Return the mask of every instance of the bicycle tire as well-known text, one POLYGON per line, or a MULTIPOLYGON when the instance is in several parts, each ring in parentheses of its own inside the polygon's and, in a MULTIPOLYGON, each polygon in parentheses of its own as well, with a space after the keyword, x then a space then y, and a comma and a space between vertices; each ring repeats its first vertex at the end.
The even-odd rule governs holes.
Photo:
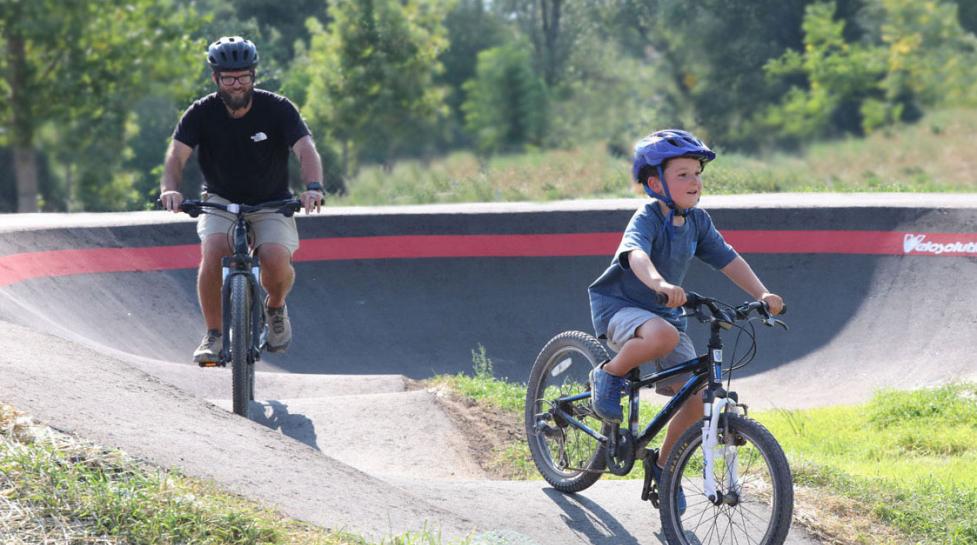
POLYGON ((229 330, 232 372, 232 404, 234 413, 248 418, 250 402, 253 396, 253 366, 250 355, 252 342, 252 298, 251 287, 247 277, 242 274, 237 274, 230 277, 231 284, 230 291, 230 326, 229 330))
MULTIPOLYGON (((589 390, 589 371, 608 357, 607 352, 598 340, 591 335, 578 331, 567 331, 556 336, 547 343, 536 358, 528 381, 525 408, 525 425, 528 443, 534 463, 545 480, 556 489, 565 492, 577 492, 587 488, 599 480, 605 467, 605 447, 598 441, 575 427, 555 422, 548 426, 550 434, 537 430, 537 415, 548 411, 551 399, 589 390)), ((589 399, 578 401, 572 408, 574 416, 593 429, 602 429, 604 434, 608 433, 608 427, 592 411, 589 399)))
POLYGON ((693 426, 682 435, 669 457, 662 480, 660 494, 660 512, 663 531, 667 542, 672 545, 707 545, 748 543, 758 545, 780 545, 785 541, 790 527, 793 508, 793 487, 790 469, 782 449, 770 432, 755 420, 732 414, 725 414, 719 422, 719 441, 714 468, 718 489, 728 493, 727 461, 722 452, 724 448, 736 448, 736 468, 739 484, 734 505, 725 504, 715 505, 702 492, 703 459, 701 426, 693 426), (687 506, 684 515, 678 512, 676 499, 679 486, 684 490, 687 506))

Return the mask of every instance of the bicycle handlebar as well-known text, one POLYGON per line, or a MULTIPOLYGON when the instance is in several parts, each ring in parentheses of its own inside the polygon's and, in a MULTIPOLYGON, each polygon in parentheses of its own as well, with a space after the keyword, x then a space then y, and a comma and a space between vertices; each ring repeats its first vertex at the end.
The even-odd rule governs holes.
MULTIPOLYGON (((229 203, 225 204, 188 199, 181 202, 180 210, 192 217, 197 217, 201 213, 205 213, 207 208, 221 210, 236 215, 250 213, 265 210, 274 211, 282 214, 286 217, 290 217, 302 208, 302 202, 297 199, 289 199, 270 201, 253 205, 229 203)), ((157 198, 157 206, 161 206, 161 201, 157 198)))
MULTIPOLYGON (((751 313, 755 312, 765 318, 772 318, 767 303, 760 301, 744 303, 736 307, 732 307, 716 299, 704 296, 692 291, 686 291, 686 302, 681 306, 695 314, 703 306, 707 307, 712 313, 714 317, 728 321, 748 319, 751 313), (735 316, 729 316, 722 307, 729 307, 733 312, 735 316)), ((662 305, 666 304, 668 299, 665 294, 656 291, 656 301, 662 305)), ((787 307, 785 303, 779 315, 786 315, 787 307)))

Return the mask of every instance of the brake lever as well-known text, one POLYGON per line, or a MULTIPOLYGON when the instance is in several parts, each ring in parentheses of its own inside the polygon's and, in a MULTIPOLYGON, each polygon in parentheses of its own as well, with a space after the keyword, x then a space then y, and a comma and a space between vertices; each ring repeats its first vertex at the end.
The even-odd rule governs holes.
POLYGON ((789 331, 789 328, 787 324, 781 320, 771 317, 768 318, 764 319, 763 318, 762 323, 768 327, 782 326, 785 331, 789 331))

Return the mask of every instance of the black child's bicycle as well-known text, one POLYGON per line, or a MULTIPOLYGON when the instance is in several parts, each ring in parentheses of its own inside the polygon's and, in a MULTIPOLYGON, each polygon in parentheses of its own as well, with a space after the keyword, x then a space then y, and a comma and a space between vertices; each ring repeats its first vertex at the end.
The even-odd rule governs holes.
POLYGON ((222 204, 197 200, 183 200, 180 209, 192 217, 196 217, 203 213, 225 213, 234 217, 235 221, 229 234, 233 254, 222 259, 222 316, 223 342, 219 360, 215 365, 225 367, 230 361, 232 372, 232 412, 248 418, 250 402, 254 400, 255 364, 265 347, 268 331, 265 322, 258 256, 251 253, 249 244, 250 226, 245 216, 255 212, 280 213, 289 218, 302 207, 301 202, 295 198, 252 205, 238 204, 222 204))
POLYGON ((663 532, 669 545, 729 544, 780 545, 787 537, 793 510, 793 486, 791 473, 783 450, 769 431, 747 415, 747 406, 739 402, 737 394, 723 387, 723 378, 750 362, 756 354, 755 330, 751 321, 759 319, 767 326, 787 326, 771 316, 762 301, 733 306, 689 291, 684 313, 710 325, 708 353, 671 368, 642 377, 639 368, 630 371, 624 393, 627 417, 622 425, 605 423, 593 412, 588 375, 593 367, 610 358, 603 345, 591 335, 578 331, 563 332, 549 341, 537 357, 529 379, 525 410, 527 437, 534 462, 546 481, 562 492, 578 492, 594 484, 605 472, 626 476, 638 461, 642 461, 645 476, 641 497, 659 508, 663 532), (680 438, 668 458, 659 484, 652 479, 651 464, 657 463, 658 451, 647 447, 685 401, 701 391, 705 410, 703 425, 690 427, 680 438), (643 430, 639 430, 639 391, 659 381, 687 373, 693 374, 643 430), (742 358, 724 367, 722 332, 734 328, 746 333, 751 345, 742 358))

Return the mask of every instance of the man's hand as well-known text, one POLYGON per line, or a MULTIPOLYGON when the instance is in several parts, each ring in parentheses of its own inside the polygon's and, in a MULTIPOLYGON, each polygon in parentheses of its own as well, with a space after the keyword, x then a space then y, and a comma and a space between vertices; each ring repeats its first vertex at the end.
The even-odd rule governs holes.
POLYGON ((318 213, 321 209, 321 206, 324 199, 324 195, 322 192, 315 190, 309 190, 302 193, 299 197, 306 214, 314 211, 318 213))
POLYGON ((180 212, 180 207, 183 200, 183 195, 178 191, 171 190, 169 191, 165 191, 161 193, 160 198, 161 203, 164 209, 171 211, 175 213, 180 212))
POLYGON ((783 309, 783 301, 780 296, 772 293, 763 293, 760 300, 767 304, 769 310, 772 315, 779 315, 783 309))

